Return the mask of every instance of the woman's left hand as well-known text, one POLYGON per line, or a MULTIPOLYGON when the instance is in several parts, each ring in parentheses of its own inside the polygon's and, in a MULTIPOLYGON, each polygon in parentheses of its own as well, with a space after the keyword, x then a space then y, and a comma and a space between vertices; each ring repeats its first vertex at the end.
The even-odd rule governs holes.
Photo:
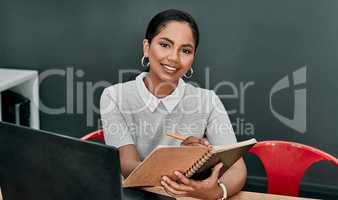
POLYGON ((162 176, 161 183, 167 193, 175 197, 191 197, 206 200, 214 200, 222 198, 223 194, 223 190, 219 187, 218 182, 219 172, 223 165, 222 163, 218 163, 214 168, 212 172, 211 176, 204 180, 200 181, 189 179, 181 173, 175 170, 175 174, 177 177, 178 181, 174 181, 167 176, 162 176))

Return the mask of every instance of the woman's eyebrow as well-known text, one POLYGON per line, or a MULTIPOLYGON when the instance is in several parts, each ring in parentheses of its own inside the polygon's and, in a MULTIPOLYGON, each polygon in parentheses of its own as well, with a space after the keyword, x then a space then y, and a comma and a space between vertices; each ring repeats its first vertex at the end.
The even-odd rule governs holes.
MULTIPOLYGON (((174 42, 170 39, 165 37, 161 37, 160 39, 165 40, 172 44, 174 44, 174 42)), ((182 46, 193 48, 194 48, 192 44, 183 44, 182 46)))

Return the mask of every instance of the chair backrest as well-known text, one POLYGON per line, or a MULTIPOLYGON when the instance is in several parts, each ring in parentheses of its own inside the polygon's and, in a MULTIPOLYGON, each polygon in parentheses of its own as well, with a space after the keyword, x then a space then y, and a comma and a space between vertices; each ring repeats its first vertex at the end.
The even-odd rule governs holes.
POLYGON ((80 140, 95 140, 104 141, 104 136, 103 129, 98 129, 100 130, 95 131, 85 135, 86 136, 81 137, 80 140))
POLYGON ((338 160, 333 156, 318 149, 305 145, 293 142, 281 141, 263 141, 259 142, 248 151, 258 156, 262 163, 265 169, 268 181, 268 193, 275 194, 287 195, 292 196, 298 196, 299 189, 299 185, 304 174, 307 169, 316 162, 324 160, 329 161, 338 166, 338 160))

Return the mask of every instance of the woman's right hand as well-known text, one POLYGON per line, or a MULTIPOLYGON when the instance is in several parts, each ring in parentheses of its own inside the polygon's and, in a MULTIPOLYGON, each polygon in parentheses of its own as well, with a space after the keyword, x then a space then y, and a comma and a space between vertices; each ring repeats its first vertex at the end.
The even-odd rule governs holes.
POLYGON ((202 145, 204 146, 208 146, 210 145, 207 139, 205 138, 199 138, 194 136, 190 136, 186 138, 181 144, 181 145, 190 146, 198 146, 202 145))

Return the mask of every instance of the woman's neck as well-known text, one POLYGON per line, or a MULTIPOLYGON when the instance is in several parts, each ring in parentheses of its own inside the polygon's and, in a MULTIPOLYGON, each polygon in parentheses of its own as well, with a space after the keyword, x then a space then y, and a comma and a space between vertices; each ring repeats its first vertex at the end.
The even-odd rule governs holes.
POLYGON ((149 91, 155 96, 159 98, 162 98, 167 96, 171 94, 176 88, 178 84, 178 81, 173 82, 167 81, 164 82, 150 72, 149 72, 145 78, 143 80, 148 90, 149 91))

